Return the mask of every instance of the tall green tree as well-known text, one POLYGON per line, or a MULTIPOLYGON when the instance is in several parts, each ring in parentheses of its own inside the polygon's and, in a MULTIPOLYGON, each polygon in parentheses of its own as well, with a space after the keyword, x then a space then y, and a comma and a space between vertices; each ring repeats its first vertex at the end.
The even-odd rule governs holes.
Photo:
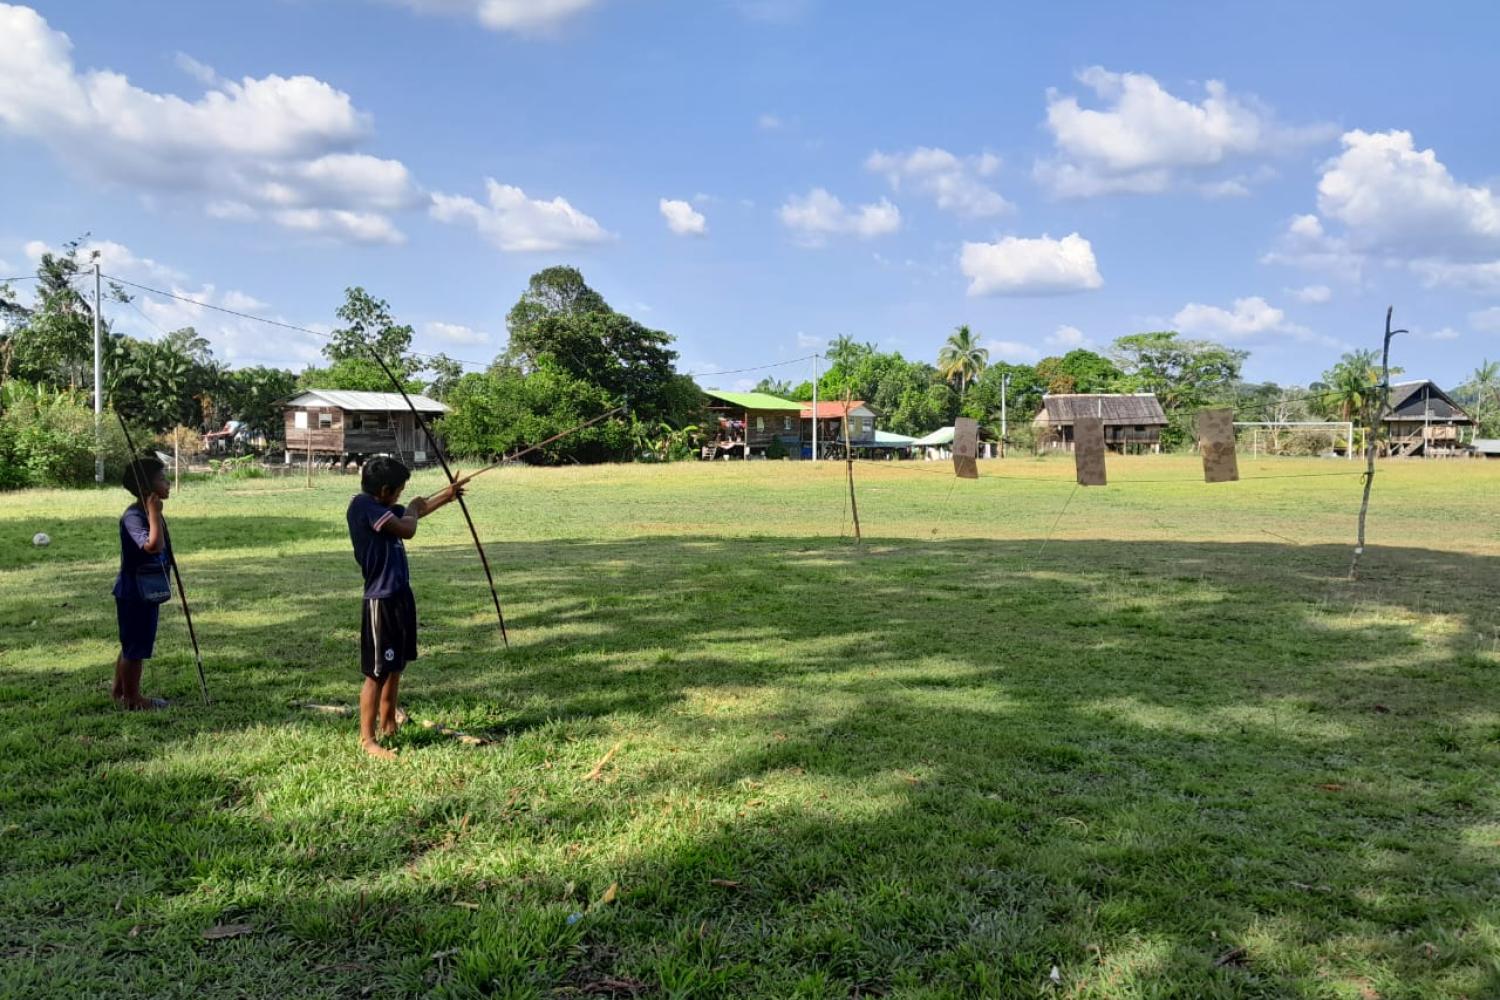
MULTIPOLYGON (((9 376, 56 388, 92 388, 93 330, 92 297, 79 290, 88 268, 98 253, 85 254, 82 246, 87 234, 64 243, 60 251, 44 251, 38 263, 33 305, 23 306, 13 294, 6 296, 3 308, 7 321, 4 345, 0 345, 9 376)), ((130 299, 118 285, 110 284, 108 296, 120 302, 130 299)), ((106 336, 111 332, 107 315, 101 328, 106 336)))
POLYGON ((1211 340, 1182 340, 1176 331, 1159 331, 1119 337, 1113 343, 1111 356, 1123 375, 1116 381, 1119 391, 1154 393, 1167 411, 1186 410, 1228 398, 1232 387, 1239 381, 1241 368, 1249 352, 1228 348, 1211 340))
POLYGON ((299 379, 295 373, 282 369, 256 366, 224 372, 221 378, 217 403, 212 423, 222 426, 224 421, 241 420, 253 432, 263 434, 272 440, 281 438, 284 428, 280 402, 294 393, 299 379))
POLYGON ((1008 431, 1012 431, 1030 421, 1040 409, 1042 396, 1048 390, 1034 366, 997 362, 988 366, 971 388, 963 408, 963 413, 999 430, 1003 394, 1008 431), (1001 381, 1008 376, 1010 380, 1005 392, 1001 393, 1001 381))
POLYGON ((1457 390, 1460 398, 1468 408, 1479 436, 1486 437, 1500 436, 1500 362, 1494 362, 1484 359, 1475 369, 1468 379, 1457 390))
POLYGON ((1044 391, 1051 394, 1092 393, 1115 391, 1115 387, 1123 375, 1120 369, 1107 358, 1089 350, 1077 348, 1060 357, 1050 356, 1042 359, 1035 367, 1036 376, 1044 387, 1044 391))
POLYGON ((958 379, 960 401, 966 395, 969 382, 978 377, 988 364, 989 350, 981 346, 970 328, 966 324, 958 326, 940 349, 938 356, 938 369, 947 380, 958 379))
POLYGON ((506 320, 509 342, 504 358, 505 362, 529 370, 537 367, 541 353, 556 353, 560 346, 554 341, 548 341, 541 328, 544 321, 564 317, 573 317, 614 312, 601 295, 587 284, 579 269, 569 266, 553 266, 533 274, 520 298, 507 314, 506 320))
POLYGON ((421 361, 409 355, 413 336, 412 326, 396 322, 387 300, 374 297, 361 287, 353 286, 345 289, 345 300, 335 312, 342 325, 332 330, 322 352, 334 364, 355 360, 370 362, 370 350, 376 351, 400 378, 408 377, 424 367, 421 361))

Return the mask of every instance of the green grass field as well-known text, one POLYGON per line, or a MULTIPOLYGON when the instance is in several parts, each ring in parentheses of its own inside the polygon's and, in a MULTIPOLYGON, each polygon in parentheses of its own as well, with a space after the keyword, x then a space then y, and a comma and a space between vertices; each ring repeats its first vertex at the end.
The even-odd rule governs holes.
POLYGON ((1245 482, 1205 487, 1193 459, 1115 459, 1111 487, 1072 494, 1070 462, 986 462, 980 481, 954 481, 944 464, 858 467, 863 546, 849 539, 842 466, 768 463, 501 471, 476 482, 471 497, 512 631, 503 651, 481 572, 456 509, 435 515, 409 547, 424 634, 402 689, 411 714, 496 740, 476 748, 411 725, 395 738, 401 760, 383 765, 358 751, 353 720, 310 712, 299 703, 355 703, 359 582, 342 519, 353 478, 190 484, 167 507, 204 650, 215 704, 201 707, 181 614, 166 613, 146 689, 174 701, 163 713, 119 713, 108 699, 115 640, 111 596, 123 491, 0 495, 0 996, 131 996, 1381 998, 1500 997, 1500 463, 1388 463, 1377 480, 1363 580, 1345 581, 1359 500, 1357 468, 1338 461, 1244 461, 1245 482))

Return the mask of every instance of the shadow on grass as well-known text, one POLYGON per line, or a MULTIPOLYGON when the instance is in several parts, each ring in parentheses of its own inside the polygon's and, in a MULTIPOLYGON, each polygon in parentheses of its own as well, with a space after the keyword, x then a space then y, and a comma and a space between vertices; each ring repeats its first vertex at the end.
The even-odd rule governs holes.
POLYGON ((404 736, 407 761, 381 772, 348 752, 350 724, 288 710, 295 699, 353 702, 357 575, 345 554, 216 560, 197 590, 218 705, 158 719, 103 719, 102 694, 71 671, 36 671, 0 690, 8 773, 0 801, 18 839, 4 870, 3 938, 11 985, 96 981, 88 952, 110 949, 143 993, 195 983, 335 996, 375 982, 379 993, 627 995, 631 986, 673 996, 1022 996, 1043 993, 1055 964, 1066 996, 1487 996, 1500 992, 1493 952, 1495 770, 1500 733, 1492 719, 1494 610, 1471 597, 1498 578, 1496 559, 1425 550, 1377 549, 1360 584, 1343 582, 1344 547, 1080 542, 1027 543, 870 541, 861 552, 829 541, 674 538, 491 546, 515 645, 501 653, 471 549, 411 546, 426 649, 406 683, 415 711, 505 736, 500 745, 466 755, 431 737, 404 736), (245 920, 254 935, 210 945, 197 937, 206 925, 245 920), (615 741, 629 746, 601 783, 580 776, 615 741))

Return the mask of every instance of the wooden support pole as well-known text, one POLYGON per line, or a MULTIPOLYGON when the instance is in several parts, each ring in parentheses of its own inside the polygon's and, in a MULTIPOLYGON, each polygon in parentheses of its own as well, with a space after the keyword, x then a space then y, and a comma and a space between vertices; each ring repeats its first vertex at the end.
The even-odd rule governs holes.
POLYGON ((1381 380, 1374 406, 1366 406, 1367 424, 1365 431, 1365 444, 1367 467, 1364 477, 1362 501, 1358 519, 1357 542, 1352 558, 1348 579, 1356 579, 1360 561, 1364 551, 1366 538, 1366 519, 1376 468, 1376 450, 1379 436, 1378 431, 1389 404, 1389 361, 1390 343, 1393 336, 1410 331, 1391 329, 1393 307, 1388 307, 1383 346, 1381 380))

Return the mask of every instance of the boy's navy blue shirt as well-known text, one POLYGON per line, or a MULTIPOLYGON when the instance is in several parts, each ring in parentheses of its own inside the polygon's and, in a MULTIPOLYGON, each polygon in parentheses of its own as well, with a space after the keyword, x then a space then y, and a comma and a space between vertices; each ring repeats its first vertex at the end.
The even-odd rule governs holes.
POLYGON ((409 571, 403 543, 398 536, 382 530, 389 520, 404 516, 405 508, 401 505, 385 506, 368 493, 359 493, 351 499, 346 516, 355 557, 362 570, 365 582, 364 598, 381 598, 393 596, 409 588, 409 571))
POLYGON ((162 521, 164 549, 159 553, 148 553, 144 547, 148 542, 150 531, 148 515, 139 504, 131 504, 120 517, 119 526, 121 555, 120 568, 113 590, 114 597, 130 600, 140 600, 136 577, 139 568, 148 564, 159 562, 168 567, 174 564, 170 538, 164 516, 162 521))

